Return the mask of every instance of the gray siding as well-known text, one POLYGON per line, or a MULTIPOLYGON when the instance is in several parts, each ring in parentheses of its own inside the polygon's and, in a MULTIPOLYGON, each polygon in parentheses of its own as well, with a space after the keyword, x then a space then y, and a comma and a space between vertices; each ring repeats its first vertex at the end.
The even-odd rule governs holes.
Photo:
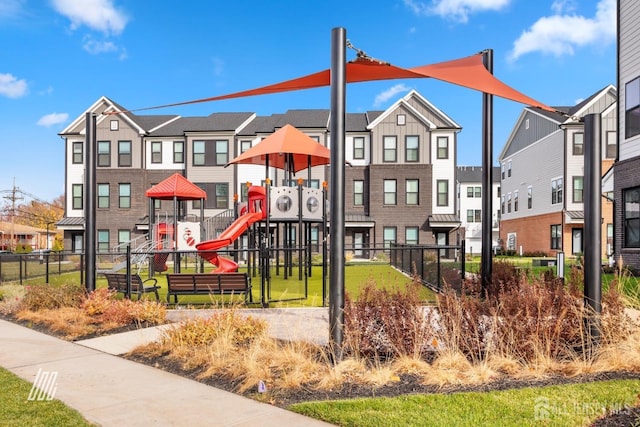
POLYGON ((640 135, 627 140, 624 134, 625 124, 625 116, 626 84, 630 81, 640 76, 640 53, 638 47, 640 43, 640 4, 637 0, 620 0, 619 5, 620 9, 619 20, 619 76, 618 89, 620 98, 618 108, 620 109, 619 120, 620 137, 619 156, 620 160, 628 159, 633 157, 640 156, 640 135))
POLYGON ((510 145, 504 155, 505 158, 511 156, 524 148, 549 135, 559 129, 559 124, 550 120, 549 118, 542 116, 528 109, 524 109, 525 113, 514 134, 510 145), (528 128, 527 126, 528 119, 528 128))

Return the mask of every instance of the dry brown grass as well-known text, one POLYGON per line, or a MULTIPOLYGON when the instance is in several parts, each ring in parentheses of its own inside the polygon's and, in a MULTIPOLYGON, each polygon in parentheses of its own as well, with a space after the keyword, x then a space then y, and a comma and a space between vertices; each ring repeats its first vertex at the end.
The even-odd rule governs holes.
POLYGON ((14 316, 19 320, 47 326, 47 328, 56 333, 61 335, 68 340, 73 340, 79 337, 94 334, 103 326, 95 323, 95 319, 93 319, 82 311, 75 307, 63 307, 55 309, 43 309, 38 311, 24 310, 20 310, 14 316))
POLYGON ((144 324, 161 324, 166 322, 166 307, 156 302, 145 300, 140 301, 122 300, 117 299, 115 293, 106 289, 100 289, 88 294, 81 286, 65 284, 60 286, 42 285, 27 286, 7 299, 0 301, 0 314, 11 316, 20 321, 39 325, 68 340, 105 333, 128 326, 140 326, 144 324))

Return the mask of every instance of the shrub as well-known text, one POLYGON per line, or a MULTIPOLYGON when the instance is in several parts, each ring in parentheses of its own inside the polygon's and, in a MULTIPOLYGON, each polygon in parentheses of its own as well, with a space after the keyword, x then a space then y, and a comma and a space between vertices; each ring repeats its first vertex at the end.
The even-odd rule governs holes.
MULTIPOLYGON (((504 264, 493 272, 492 292, 484 298, 478 278, 466 281, 463 292, 459 295, 451 289, 438 297, 438 307, 444 332, 442 338, 447 347, 461 351, 471 360, 483 359, 488 352, 510 356, 524 363, 531 363, 541 356, 557 360, 569 359, 589 344, 585 338, 584 321, 587 315, 581 290, 582 270, 575 268, 571 270, 567 284, 548 271, 537 277, 528 277, 522 274, 516 274, 504 264)), ((602 334, 606 343, 629 334, 628 324, 625 320, 624 305, 619 294, 613 290, 603 294, 602 334)))
POLYGON ((86 294, 85 289, 77 285, 65 284, 59 286, 55 286, 45 284, 25 286, 25 294, 21 302, 20 308, 33 311, 45 309, 52 309, 64 307, 79 307, 86 294))
POLYGON ((359 299, 355 301, 347 294, 345 300, 344 318, 345 328, 345 352, 349 354, 380 358, 402 355, 418 355, 423 352, 425 340, 430 330, 430 319, 425 317, 419 295, 420 285, 417 280, 402 287, 396 287, 390 290, 378 288, 373 280, 368 280, 360 291, 359 299))
POLYGON ((91 316, 99 315, 104 313, 108 306, 112 304, 115 300, 116 291, 105 288, 99 288, 88 294, 81 304, 81 308, 85 311, 85 313, 91 316))
POLYGON ((268 325, 264 320, 257 319, 250 316, 244 317, 237 314, 235 310, 223 310, 215 313, 210 317, 205 319, 201 318, 192 319, 185 322, 180 326, 166 331, 164 336, 163 341, 173 346, 186 347, 199 347, 211 344, 214 340, 221 339, 226 339, 235 346, 246 346, 255 339, 265 333, 268 325))

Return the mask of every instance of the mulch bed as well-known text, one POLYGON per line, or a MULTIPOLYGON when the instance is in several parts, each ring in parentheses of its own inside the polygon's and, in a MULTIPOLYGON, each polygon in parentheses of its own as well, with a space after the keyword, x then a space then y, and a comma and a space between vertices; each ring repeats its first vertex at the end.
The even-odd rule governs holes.
MULTIPOLYGON (((266 402, 286 409, 292 404, 311 401, 332 400, 372 397, 392 397, 411 394, 447 394, 461 392, 485 392, 533 387, 582 383, 620 379, 640 379, 640 373, 636 372, 613 371, 611 372, 583 375, 573 377, 555 376, 543 379, 523 380, 506 377, 479 385, 452 385, 448 386, 422 385, 418 377, 411 375, 401 375, 399 381, 378 387, 349 383, 343 384, 340 388, 328 391, 321 391, 310 389, 282 390, 260 393, 254 390, 243 393, 246 397, 266 402)), ((235 393, 239 382, 218 377, 199 379, 200 369, 186 370, 179 363, 162 356, 152 358, 135 355, 124 355, 128 359, 192 379, 207 385, 235 393)), ((640 425, 640 407, 626 409, 602 418, 593 423, 591 427, 616 427, 640 425)), ((42 324, 18 320, 10 316, 0 314, 0 318, 63 339, 60 333, 52 331, 42 324)), ((141 325, 134 324, 77 338, 73 341, 129 331, 152 325, 141 325)))

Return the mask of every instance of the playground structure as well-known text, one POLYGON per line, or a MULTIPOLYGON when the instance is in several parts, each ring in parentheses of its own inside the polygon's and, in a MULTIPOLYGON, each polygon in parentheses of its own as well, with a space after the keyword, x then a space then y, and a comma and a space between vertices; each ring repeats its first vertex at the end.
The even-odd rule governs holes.
POLYGON ((266 191, 264 187, 250 186, 248 189, 248 209, 241 211, 237 219, 215 239, 197 243, 195 246, 202 258, 208 261, 218 267, 212 272, 217 273, 235 272, 238 271, 238 263, 228 258, 219 256, 216 250, 229 246, 247 231, 252 224, 261 221, 267 217, 266 202, 266 191))
MULTIPOLYGON (((286 125, 227 164, 259 164, 265 166, 265 186, 254 186, 247 182, 247 205, 237 203, 238 196, 234 195, 234 204, 231 217, 228 210, 220 214, 222 220, 213 226, 209 223, 205 227, 204 208, 205 192, 183 176, 176 173, 148 190, 146 194, 149 199, 149 237, 152 241, 149 247, 153 262, 149 263, 151 274, 168 270, 167 260, 172 256, 174 271, 180 273, 180 257, 186 253, 197 251, 197 255, 215 266, 213 273, 229 273, 239 271, 237 256, 239 252, 247 251, 247 268, 255 276, 258 270, 262 281, 261 292, 263 305, 270 299, 271 262, 275 259, 276 275, 280 272, 280 254, 284 255, 283 265, 286 279, 293 273, 294 253, 298 253, 298 280, 305 279, 303 299, 307 297, 306 277, 311 273, 311 251, 308 243, 311 239, 311 223, 324 223, 323 236, 327 236, 326 195, 326 182, 322 189, 303 186, 304 179, 297 178, 297 186, 271 187, 270 167, 284 170, 285 183, 294 183, 294 173, 308 169, 307 183, 311 183, 311 167, 329 164, 331 155, 328 149, 291 125, 286 125), (156 220, 155 203, 156 199, 173 201, 174 211, 172 218, 173 222, 156 220), (177 221, 185 218, 183 200, 200 200, 199 223, 177 221), (249 234, 240 251, 236 242, 245 234, 249 234), (200 236, 209 235, 218 230, 222 230, 214 237, 201 240, 200 236), (234 255, 234 259, 218 254, 223 250, 234 255), (280 232, 284 235, 284 246, 280 247, 280 232), (235 250, 225 249, 234 244, 235 250), (254 268, 257 260, 260 268, 254 268)), ((323 265, 323 295, 326 287, 325 279, 326 265, 323 265)), ((322 251, 327 251, 325 238, 322 251)), ((200 273, 205 269, 201 262, 200 273)))

